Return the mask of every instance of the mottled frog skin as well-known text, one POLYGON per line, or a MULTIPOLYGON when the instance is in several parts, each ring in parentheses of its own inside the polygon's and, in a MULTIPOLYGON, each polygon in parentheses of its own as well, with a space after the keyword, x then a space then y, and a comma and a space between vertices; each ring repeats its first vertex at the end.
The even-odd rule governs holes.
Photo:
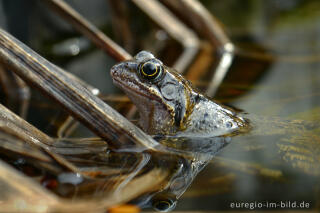
POLYGON ((141 51, 131 60, 122 62, 112 67, 111 71, 111 75, 115 84, 123 90, 137 107, 140 115, 139 123, 142 129, 147 133, 151 135, 158 135, 191 136, 195 135, 204 137, 211 136, 219 136, 233 131, 245 125, 244 120, 232 111, 214 102, 194 89, 190 82, 171 68, 166 66, 152 54, 146 51, 141 51))

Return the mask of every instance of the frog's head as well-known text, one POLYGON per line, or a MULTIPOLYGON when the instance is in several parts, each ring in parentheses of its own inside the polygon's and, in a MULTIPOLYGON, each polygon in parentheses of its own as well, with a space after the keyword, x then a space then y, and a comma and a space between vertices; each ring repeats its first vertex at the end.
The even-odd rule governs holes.
POLYGON ((156 58, 150 53, 146 51, 141 51, 131 60, 119 63, 111 68, 111 75, 115 84, 123 90, 137 107, 140 114, 140 126, 149 134, 172 134, 183 129, 188 116, 192 111, 195 104, 199 98, 198 94, 194 93, 190 83, 179 74, 170 68, 165 66, 161 61, 156 58))

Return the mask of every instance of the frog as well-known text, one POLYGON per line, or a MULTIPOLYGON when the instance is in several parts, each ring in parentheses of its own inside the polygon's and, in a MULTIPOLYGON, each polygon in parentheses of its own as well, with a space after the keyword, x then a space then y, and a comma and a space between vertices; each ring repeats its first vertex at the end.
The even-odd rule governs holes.
POLYGON ((147 51, 141 51, 132 58, 133 59, 118 63, 111 68, 111 76, 114 84, 126 93, 129 98, 136 106, 140 116, 138 124, 147 134, 152 135, 187 136, 192 136, 209 137, 219 136, 233 132, 247 125, 245 120, 233 110, 218 103, 200 92, 194 87, 190 81, 186 79, 174 69, 163 64, 163 62, 147 51))

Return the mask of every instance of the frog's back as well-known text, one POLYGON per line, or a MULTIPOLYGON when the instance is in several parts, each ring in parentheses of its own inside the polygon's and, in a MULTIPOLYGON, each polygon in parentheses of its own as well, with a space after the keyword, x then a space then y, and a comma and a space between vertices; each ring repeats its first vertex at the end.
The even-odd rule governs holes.
POLYGON ((203 96, 202 97, 195 106, 186 123, 186 129, 179 134, 189 135, 193 134, 205 136, 217 136, 229 133, 243 126, 245 122, 244 120, 236 116, 234 112, 225 108, 203 96))

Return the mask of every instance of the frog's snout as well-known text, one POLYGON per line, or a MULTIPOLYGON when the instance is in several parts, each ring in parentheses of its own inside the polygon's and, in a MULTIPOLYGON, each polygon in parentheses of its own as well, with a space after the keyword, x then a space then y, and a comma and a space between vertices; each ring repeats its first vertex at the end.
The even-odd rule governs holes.
POLYGON ((137 64, 129 61, 127 62, 122 62, 113 66, 111 69, 110 73, 112 78, 115 79, 120 78, 125 75, 132 71, 136 70, 137 68, 137 64))
POLYGON ((119 77, 120 74, 122 70, 123 65, 122 64, 122 63, 118 64, 117 64, 112 67, 110 71, 111 77, 114 79, 118 77, 119 77))

